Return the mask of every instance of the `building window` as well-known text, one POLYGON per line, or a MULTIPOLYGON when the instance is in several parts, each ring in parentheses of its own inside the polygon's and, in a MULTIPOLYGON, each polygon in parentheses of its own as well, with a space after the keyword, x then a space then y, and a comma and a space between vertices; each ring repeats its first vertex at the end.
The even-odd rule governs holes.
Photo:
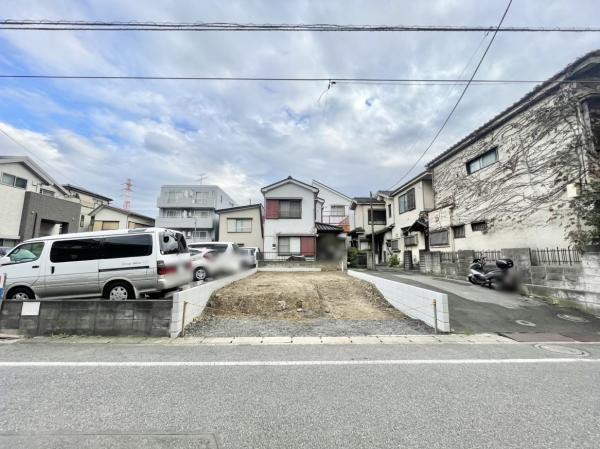
POLYGON ((80 217, 80 228, 83 228, 84 226, 85 221, 85 217, 86 216, 82 215, 80 217))
POLYGON ((460 238, 464 238, 466 237, 465 230, 465 226, 463 225, 460 225, 456 226, 452 226, 453 236, 454 239, 460 238))
POLYGON ((388 211, 388 217, 391 218, 392 216, 392 205, 390 204, 387 205, 388 211))
POLYGON ((252 232, 252 218, 227 218, 227 233, 248 233, 252 232))
POLYGON ((593 97, 586 101, 589 118, 589 123, 592 140, 594 147, 597 152, 600 152, 600 97, 593 97))
POLYGON ((279 218, 301 218, 301 200, 279 200, 279 218))
POLYGON ((409 235, 404 237, 404 246, 416 246, 418 243, 418 236, 416 235, 409 235))
POLYGON ((288 254, 301 254, 301 241, 300 237, 279 237, 278 242, 278 253, 287 255, 288 254))
POLYGON ((330 215, 333 216, 344 216, 345 214, 345 206, 343 205, 332 205, 330 208, 330 215))
MULTIPOLYGON (((386 214, 385 210, 373 210, 373 218, 374 216, 373 224, 376 225, 386 224, 386 214)), ((368 213, 368 224, 371 224, 371 211, 369 208, 368 213)))
POLYGON ((206 210, 195 209, 193 210, 188 211, 188 217, 196 217, 207 218, 209 214, 210 213, 206 210))
POLYGON ((399 211, 400 214, 415 209, 416 205, 415 204, 415 189, 413 188, 406 193, 398 197, 398 201, 399 211))
POLYGON ((176 218, 181 217, 183 212, 182 210, 174 209, 165 209, 163 213, 163 217, 170 218, 176 218))
POLYGON ((395 239, 396 240, 391 240, 391 250, 394 251, 399 251, 399 240, 395 239))
POLYGON ((467 162, 467 171, 469 175, 492 164, 496 162, 498 158, 497 148, 494 148, 467 162))
POLYGON ((2 183, 3 184, 19 188, 26 189, 27 185, 27 180, 8 173, 2 173, 1 181, 2 183))
POLYGON ((475 222, 471 223, 471 227, 472 231, 480 231, 482 232, 487 230, 487 222, 485 221, 481 221, 479 222, 475 222))
POLYGON ((17 244, 18 240, 10 239, 0 239, 0 247, 11 248, 15 246, 17 244))
POLYGON ((441 246, 448 245, 449 240, 448 239, 448 231, 447 229, 445 230, 436 231, 430 232, 429 238, 431 247, 432 246, 441 246))
POLYGON ((119 221, 102 221, 101 224, 101 230, 118 230, 119 228, 119 221))
POLYGON ((53 197, 55 196, 55 192, 51 190, 47 189, 40 188, 40 194, 53 197))

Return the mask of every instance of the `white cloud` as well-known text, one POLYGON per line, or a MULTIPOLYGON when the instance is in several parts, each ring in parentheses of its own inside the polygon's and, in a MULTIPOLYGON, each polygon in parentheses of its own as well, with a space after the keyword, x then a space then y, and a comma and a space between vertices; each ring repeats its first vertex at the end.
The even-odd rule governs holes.
MULTIPOLYGON (((306 180, 316 178, 352 196, 389 187, 417 159, 443 121, 462 87, 391 85, 336 84, 317 102, 328 83, 282 83, 163 81, 66 81, 44 82, 20 81, 0 89, 0 97, 17 107, 1 109, 0 122, 49 165, 69 176, 64 179, 119 199, 121 186, 127 177, 134 179, 133 207, 152 215, 160 183, 193 183, 200 173, 208 173, 206 182, 217 183, 241 203, 260 198, 259 187, 290 174, 306 180)), ((2 32, 0 67, 4 72, 75 74, 145 74, 189 76, 392 77, 444 78, 458 76, 481 41, 482 34, 362 33, 214 33, 2 32)), ((72 1, 4 0, 12 18, 184 21, 202 20, 249 22, 325 23, 496 24, 506 2, 497 0, 482 8, 479 1, 438 0, 429 2, 349 1, 310 2, 236 1, 72 1)), ((481 70, 480 78, 545 79, 585 52, 597 48, 596 36, 520 35, 499 34, 481 70)), ((449 146, 521 96, 533 86, 472 86, 448 128, 423 162, 449 146)), ((598 6, 593 0, 579 2, 577 8, 538 0, 529 2, 515 2, 507 19, 507 25, 588 25, 598 6)), ((4 138, 1 153, 21 151, 4 138)), ((466 73, 474 69, 475 57, 466 73)))

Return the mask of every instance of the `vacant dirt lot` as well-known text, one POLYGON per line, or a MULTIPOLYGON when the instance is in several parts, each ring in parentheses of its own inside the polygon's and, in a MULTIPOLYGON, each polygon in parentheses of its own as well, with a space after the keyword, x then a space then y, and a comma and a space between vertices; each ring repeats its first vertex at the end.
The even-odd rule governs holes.
POLYGON ((400 319, 404 317, 401 313, 389 305, 371 284, 348 276, 338 272, 295 272, 291 273, 273 272, 259 272, 257 274, 232 284, 216 292, 210 300, 204 315, 220 317, 258 317, 270 319, 298 320, 324 318, 335 320, 373 320, 400 319))

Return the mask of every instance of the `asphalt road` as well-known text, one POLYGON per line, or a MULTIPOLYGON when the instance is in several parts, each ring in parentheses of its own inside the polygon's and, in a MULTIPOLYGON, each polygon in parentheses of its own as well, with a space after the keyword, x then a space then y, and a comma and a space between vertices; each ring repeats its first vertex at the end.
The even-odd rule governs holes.
POLYGON ((517 332, 544 333, 554 333, 578 339, 578 337, 593 337, 600 338, 600 318, 571 309, 554 306, 540 300, 519 295, 515 293, 499 292, 460 281, 433 277, 416 274, 399 274, 382 271, 375 272, 369 271, 368 273, 395 281, 412 285, 447 294, 450 313, 450 322, 453 332, 479 333, 486 332, 509 333, 517 332), (574 322, 559 318, 558 314, 567 314, 583 318, 586 322, 574 322), (536 326, 524 326, 516 321, 523 320, 534 324, 536 326))
POLYGON ((543 351, 528 344, 472 345, 439 344, 435 345, 255 346, 171 346, 96 344, 17 343, 0 345, 0 448, 76 448, 292 448, 597 448, 600 435, 600 344, 569 344, 590 353, 586 358, 543 351))

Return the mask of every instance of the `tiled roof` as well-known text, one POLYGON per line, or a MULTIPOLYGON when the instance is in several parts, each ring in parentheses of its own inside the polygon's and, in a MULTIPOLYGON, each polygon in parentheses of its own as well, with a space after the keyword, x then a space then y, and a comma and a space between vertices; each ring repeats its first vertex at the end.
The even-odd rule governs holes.
POLYGON ((343 228, 338 226, 325 223, 315 222, 315 226, 317 231, 320 232, 330 231, 341 232, 343 231, 343 228))

